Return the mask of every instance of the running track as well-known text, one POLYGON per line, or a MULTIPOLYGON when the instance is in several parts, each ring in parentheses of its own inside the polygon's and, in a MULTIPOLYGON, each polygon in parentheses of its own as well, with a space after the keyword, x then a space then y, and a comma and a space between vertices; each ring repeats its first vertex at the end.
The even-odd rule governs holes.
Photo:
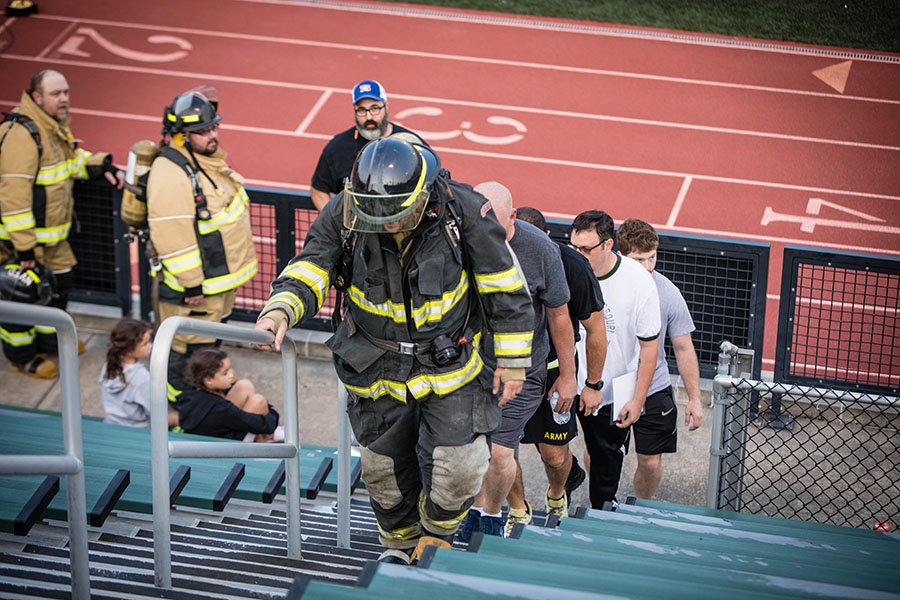
POLYGON ((254 185, 306 190, 321 147, 333 134, 351 125, 349 87, 363 78, 379 79, 389 92, 391 119, 421 133, 439 152, 456 179, 473 183, 496 179, 511 188, 516 205, 534 205, 551 217, 570 218, 585 209, 602 208, 618 221, 637 216, 663 230, 765 241, 772 244, 763 369, 773 368, 782 247, 787 243, 899 256, 900 247, 900 56, 556 20, 384 4, 256 0, 123 2, 99 0, 41 0, 41 14, 8 21, 0 36, 0 109, 12 108, 34 71, 49 65, 64 71, 73 91, 73 129, 89 149, 111 150, 121 165, 133 140, 157 139, 162 108, 178 93, 201 82, 213 82, 220 91, 224 119, 220 139, 235 167, 254 185))

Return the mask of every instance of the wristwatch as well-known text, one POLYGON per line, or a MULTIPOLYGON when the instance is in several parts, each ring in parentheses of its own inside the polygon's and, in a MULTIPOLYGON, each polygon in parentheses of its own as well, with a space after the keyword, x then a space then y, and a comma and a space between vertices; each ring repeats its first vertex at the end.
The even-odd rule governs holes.
POLYGON ((604 381, 602 379, 595 383, 590 383, 589 381, 585 381, 585 387, 587 387, 596 390, 602 390, 602 389, 604 385, 604 381))

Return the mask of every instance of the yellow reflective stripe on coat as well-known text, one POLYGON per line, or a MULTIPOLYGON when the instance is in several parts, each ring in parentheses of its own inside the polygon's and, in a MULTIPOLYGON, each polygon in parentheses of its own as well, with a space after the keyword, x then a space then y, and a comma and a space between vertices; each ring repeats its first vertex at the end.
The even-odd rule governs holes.
POLYGON ((367 387, 361 387, 345 384, 346 388, 360 396, 374 399, 384 395, 389 395, 398 400, 405 403, 407 400, 406 395, 407 383, 388 380, 379 380, 367 387))
POLYGON ((176 402, 178 397, 183 393, 174 387, 169 383, 167 381, 167 395, 168 401, 172 402, 176 402))
POLYGON ((40 169, 35 180, 35 184, 45 186, 54 184, 69 178, 84 179, 88 178, 86 163, 87 159, 91 154, 84 150, 79 148, 74 158, 58 163, 40 169))
POLYGON ((393 302, 389 300, 380 304, 375 304, 367 300, 363 291, 356 286, 352 286, 346 291, 350 301, 364 311, 376 315, 389 318, 398 323, 406 323, 406 310, 404 305, 393 302))
POLYGON ((406 385, 416 399, 420 399, 431 393, 438 395, 446 395, 459 389, 476 378, 483 368, 483 362, 478 351, 481 334, 480 332, 475 335, 473 342, 473 351, 467 363, 460 368, 452 371, 436 374, 421 374, 409 380, 406 385))
POLYGON ((57 331, 55 327, 50 327, 35 325, 34 330, 39 334, 51 335, 55 335, 57 331))
POLYGON ((38 243, 45 244, 56 243, 67 239, 71 228, 71 222, 52 227, 35 227, 35 236, 38 243))
POLYGON ((231 202, 226 208, 212 216, 209 220, 197 220, 198 230, 201 235, 206 235, 216 231, 225 225, 235 222, 245 211, 246 207, 249 203, 249 199, 243 187, 239 187, 237 193, 231 202))
POLYGON ((182 273, 192 269, 202 267, 201 255, 198 248, 174 258, 166 258, 161 260, 166 270, 174 274, 182 273))
POLYGON ((213 295, 225 292, 234 289, 250 280, 257 272, 257 260, 254 260, 239 271, 220 276, 207 279, 203 281, 202 287, 204 295, 213 295))
POLYGON ((162 283, 164 284, 173 290, 180 292, 184 292, 185 288, 179 284, 177 279, 169 272, 164 268, 163 268, 161 272, 163 278, 162 283))
POLYGON ((448 520, 442 520, 440 521, 429 518, 426 513, 425 506, 426 499, 424 493, 420 492, 418 504, 418 510, 421 520, 435 527, 446 530, 455 530, 466 516, 469 510, 467 509, 458 515, 448 520))
POLYGON ((494 333, 494 347, 495 355, 499 357, 522 356, 529 356, 531 352, 533 333, 532 331, 520 333, 494 333))
POLYGON ((0 218, 4 227, 4 232, 14 232, 34 228, 36 223, 33 212, 30 210, 13 215, 7 215, 0 218))
POLYGON ((318 311, 323 304, 329 288, 330 282, 328 274, 325 270, 311 262, 305 261, 299 261, 289 265, 281 273, 280 277, 290 277, 298 280, 307 285, 313 292, 317 299, 317 305, 316 310, 318 311))
POLYGON ((523 284, 518 269, 514 266, 504 271, 488 274, 475 274, 476 285, 479 293, 508 292, 514 291, 520 289, 523 284))
POLYGON ((443 293, 441 300, 432 300, 419 307, 414 307, 412 312, 413 322, 418 330, 423 324, 439 322, 443 317, 443 315, 450 311, 465 295, 469 288, 467 273, 463 270, 459 282, 455 289, 443 293))
POLYGON ((304 308, 301 299, 293 293, 288 291, 281 291, 272 296, 266 303, 260 314, 267 313, 270 306, 276 303, 287 304, 293 311, 293 324, 299 322, 304 313, 304 308))
POLYGON ((401 541, 413 539, 421 536, 422 531, 421 524, 417 522, 413 525, 393 530, 387 530, 383 528, 378 524, 379 533, 383 538, 395 541, 401 541))
POLYGON ((35 342, 36 338, 36 333, 34 328, 21 332, 11 332, 1 327, 0 328, 0 339, 5 343, 15 347, 27 346, 35 342))

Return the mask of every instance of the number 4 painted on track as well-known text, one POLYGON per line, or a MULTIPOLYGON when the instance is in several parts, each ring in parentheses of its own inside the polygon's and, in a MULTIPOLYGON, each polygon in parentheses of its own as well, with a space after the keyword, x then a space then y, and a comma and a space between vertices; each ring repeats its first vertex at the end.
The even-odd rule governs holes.
POLYGON ((760 223, 763 227, 775 222, 789 222, 800 223, 801 232, 813 233, 817 225, 822 226, 835 227, 893 234, 900 234, 900 228, 874 224, 877 223, 885 223, 884 219, 832 202, 817 198, 810 198, 808 202, 805 215, 794 215, 778 213, 769 206, 765 207, 764 214, 760 223), (869 223, 857 222, 850 222, 843 220, 819 218, 820 211, 823 206, 863 219, 869 223))

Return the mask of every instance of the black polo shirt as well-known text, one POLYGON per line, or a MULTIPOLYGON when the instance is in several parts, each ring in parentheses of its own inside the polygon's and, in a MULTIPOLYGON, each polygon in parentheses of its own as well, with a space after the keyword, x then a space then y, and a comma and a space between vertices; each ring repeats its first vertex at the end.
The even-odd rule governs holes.
MULTIPOLYGON (((321 154, 312 178, 311 186, 315 189, 332 194, 336 194, 343 189, 344 179, 350 175, 354 161, 359 152, 369 141, 359 134, 355 126, 338 134, 327 143, 321 154)), ((392 134, 404 132, 419 136, 413 132, 393 122, 392 134)))

